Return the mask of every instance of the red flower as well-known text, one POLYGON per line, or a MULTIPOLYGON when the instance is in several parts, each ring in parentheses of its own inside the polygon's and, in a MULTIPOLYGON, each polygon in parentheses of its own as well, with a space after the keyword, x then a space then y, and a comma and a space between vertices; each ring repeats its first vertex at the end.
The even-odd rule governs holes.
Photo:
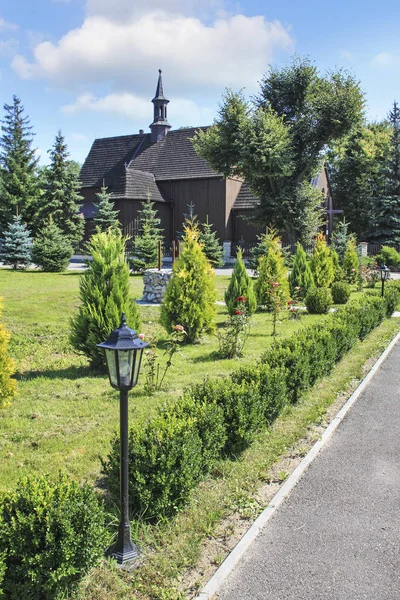
POLYGON ((294 302, 291 300, 290 300, 288 301, 288 305, 290 305, 294 302))
POLYGON ((238 310, 236 310, 235 313, 237 315, 242 315, 242 311, 238 310))
POLYGON ((235 302, 245 302, 246 300, 244 296, 238 296, 235 300, 235 302))
POLYGON ((274 282, 273 280, 272 285, 274 287, 278 287, 280 284, 278 282, 274 282))

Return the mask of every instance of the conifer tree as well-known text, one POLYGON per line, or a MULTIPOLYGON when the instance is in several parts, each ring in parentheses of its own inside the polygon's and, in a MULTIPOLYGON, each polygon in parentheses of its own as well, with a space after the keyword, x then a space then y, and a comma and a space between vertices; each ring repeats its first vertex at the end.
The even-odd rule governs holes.
POLYGON ((183 249, 180 256, 173 265, 173 275, 167 287, 161 312, 161 323, 169 334, 175 325, 182 325, 187 333, 186 342, 194 342, 202 332, 210 332, 214 330, 216 309, 215 305, 216 295, 213 270, 203 251, 202 245, 199 241, 199 232, 197 227, 188 221, 184 227, 183 249))
POLYGON ((302 245, 298 242, 291 272, 289 277, 290 291, 292 297, 296 295, 303 300, 307 292, 314 284, 313 276, 311 270, 306 254, 302 245), (301 288, 298 290, 295 288, 301 288))
POLYGON ((267 227, 265 233, 257 236, 258 243, 251 251, 250 255, 249 266, 254 272, 257 272, 259 261, 261 257, 267 254, 270 247, 277 251, 279 250, 280 246, 280 239, 277 230, 271 227, 267 227))
POLYGON ((354 234, 349 233, 349 224, 344 217, 343 220, 339 222, 333 233, 332 239, 332 243, 331 247, 337 252, 339 259, 340 264, 342 265, 348 242, 350 239, 354 239, 354 234))
POLYGON ((97 212, 93 220, 96 230, 100 232, 105 232, 110 229, 120 229, 120 223, 118 217, 119 211, 114 209, 114 203, 111 198, 111 194, 109 193, 107 188, 103 185, 100 192, 96 194, 99 201, 97 207, 97 212))
POLYGON ((333 281, 335 276, 333 260, 329 248, 326 243, 326 237, 322 234, 318 234, 311 262, 311 267, 316 287, 329 287, 333 281))
POLYGON ((287 276, 287 270, 284 263, 284 257, 281 251, 270 247, 266 255, 262 256, 259 261, 258 270, 258 277, 255 286, 255 290, 258 304, 264 307, 269 311, 273 311, 275 306, 274 301, 276 294, 276 287, 279 286, 279 297, 281 304, 289 299, 289 284, 287 276))
POLYGON ((225 292, 225 301, 229 314, 233 315, 237 307, 237 298, 244 298, 245 306, 249 315, 253 314, 257 308, 257 302, 251 277, 247 274, 246 267, 243 260, 241 250, 238 249, 235 263, 233 268, 232 275, 230 279, 228 287, 225 292))
POLYGON ((139 212, 139 233, 136 237, 134 243, 134 254, 136 258, 143 261, 148 269, 156 266, 158 262, 158 244, 162 237, 162 230, 160 227, 161 220, 158 216, 158 212, 154 207, 155 203, 151 201, 151 196, 149 193, 146 200, 141 203, 142 208, 139 212))
MULTIPOLYGON (((0 321, 0 409, 9 406, 12 399, 16 392, 16 381, 12 378, 15 368, 14 362, 9 355, 8 350, 8 344, 11 336, 0 321)), ((0 297, 0 318, 2 315, 2 302, 0 297)))
POLYGON ((88 266, 88 270, 82 274, 79 285, 81 305, 78 312, 72 319, 70 336, 71 342, 74 348, 88 357, 93 367, 98 368, 103 368, 105 363, 103 354, 95 345, 108 338, 109 334, 120 325, 122 312, 126 317, 126 322, 129 327, 138 331, 140 327, 140 319, 138 309, 135 301, 130 294, 129 279, 129 268, 125 260, 125 251, 126 239, 119 230, 111 230, 93 235, 87 246, 88 253, 93 257, 88 266))
POLYGON ((74 248, 82 240, 84 229, 84 220, 79 211, 80 206, 83 200, 79 193, 80 183, 76 171, 70 164, 68 152, 64 137, 60 130, 56 135, 53 147, 49 152, 51 161, 44 174, 44 187, 43 194, 37 204, 36 230, 40 229, 45 221, 51 216, 55 225, 56 224, 74 248))
POLYGON ((347 244, 346 249, 344 256, 343 263, 343 270, 346 278, 350 283, 354 283, 357 281, 358 275, 359 260, 357 252, 355 243, 353 240, 349 240, 347 244))
POLYGON ((216 236, 216 231, 212 231, 212 225, 208 221, 208 216, 206 222, 202 224, 202 230, 199 236, 199 240, 203 245, 204 252, 206 256, 213 268, 218 268, 224 266, 223 253, 223 248, 216 236))
POLYGON ((2 135, 0 139, 0 168, 1 192, 0 205, 0 237, 18 210, 20 214, 24 214, 28 224, 31 225, 31 218, 32 208, 39 193, 36 175, 36 169, 38 161, 33 144, 33 134, 29 119, 24 113, 24 109, 18 96, 13 96, 13 103, 4 105, 5 115, 1 125, 2 135))
POLYGON ((29 266, 32 261, 32 239, 25 223, 23 223, 21 215, 13 217, 13 223, 10 223, 4 235, 4 239, 3 250, 4 254, 3 261, 5 265, 12 265, 14 269, 22 268, 23 269, 29 266))
POLYGON ((343 282, 345 279, 345 274, 343 269, 341 265, 340 266, 339 256, 337 251, 331 247, 330 250, 334 268, 334 282, 343 282))
POLYGON ((39 232, 34 241, 32 252, 32 261, 45 272, 60 272, 66 269, 73 253, 73 249, 69 241, 64 235, 60 228, 54 223, 53 223, 51 216, 48 221, 39 232))

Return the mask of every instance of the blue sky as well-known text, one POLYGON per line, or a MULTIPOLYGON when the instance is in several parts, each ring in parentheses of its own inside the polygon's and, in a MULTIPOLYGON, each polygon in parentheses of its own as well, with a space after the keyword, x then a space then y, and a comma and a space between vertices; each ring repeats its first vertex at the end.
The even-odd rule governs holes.
POLYGON ((244 88, 248 96, 257 91, 257 83, 270 65, 286 65, 293 54, 308 55, 322 71, 330 68, 343 67, 351 71, 361 82, 367 98, 367 115, 370 120, 384 118, 396 98, 400 103, 400 2, 392 0, 373 1, 341 0, 329 4, 313 0, 274 2, 255 0, 236 2, 228 0, 0 0, 0 104, 11 103, 13 93, 20 97, 36 133, 35 143, 44 163, 58 128, 64 133, 72 158, 83 162, 94 138, 135 133, 142 128, 147 131, 152 118, 151 98, 154 94, 159 67, 163 70, 164 87, 169 100, 169 120, 173 128, 211 123, 225 87, 244 88))

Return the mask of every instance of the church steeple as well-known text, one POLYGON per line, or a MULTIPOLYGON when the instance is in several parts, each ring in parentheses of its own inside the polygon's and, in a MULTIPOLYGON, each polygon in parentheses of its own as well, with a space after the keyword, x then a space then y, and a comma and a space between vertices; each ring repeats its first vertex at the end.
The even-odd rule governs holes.
POLYGON ((153 122, 150 126, 151 132, 151 140, 153 144, 165 138, 171 126, 167 119, 167 105, 170 101, 165 97, 164 92, 162 78, 162 72, 160 69, 155 96, 152 100, 154 107, 154 118, 153 122))

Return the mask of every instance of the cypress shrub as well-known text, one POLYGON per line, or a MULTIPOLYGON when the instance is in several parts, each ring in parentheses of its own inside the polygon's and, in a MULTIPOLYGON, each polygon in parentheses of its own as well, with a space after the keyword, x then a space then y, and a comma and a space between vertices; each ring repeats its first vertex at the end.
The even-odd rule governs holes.
POLYGON ((316 243, 311 261, 311 269, 313 274, 315 286, 318 287, 329 287, 333 281, 335 275, 333 262, 329 247, 327 246, 325 236, 321 233, 317 238, 316 243))
POLYGON ((129 268, 125 260, 125 246, 126 240, 117 229, 95 234, 87 245, 87 250, 93 260, 89 262, 87 271, 81 275, 79 284, 81 305, 76 315, 72 318, 70 337, 73 347, 87 356, 90 360, 93 367, 100 368, 104 366, 104 357, 102 352, 95 346, 107 338, 113 329, 119 327, 122 313, 125 313, 128 326, 134 329, 138 330, 140 326, 140 319, 138 309, 134 299, 130 296, 129 281, 129 268))
POLYGON ((34 599, 53 600, 69 592, 78 581, 104 553, 108 536, 104 525, 105 513, 93 488, 86 484, 81 486, 71 480, 68 476, 60 474, 55 482, 51 481, 48 475, 40 478, 32 477, 20 480, 15 491, 4 496, 0 503, 0 546, 4 553, 5 572, 2 586, 5 598, 9 600, 34 599))
POLYGON ((307 256, 301 244, 297 243, 296 252, 294 257, 292 269, 289 277, 290 293, 293 298, 295 294, 298 298, 303 299, 307 293, 307 292, 314 284, 313 277, 309 263, 307 259, 307 256), (296 287, 301 288, 296 291, 296 287))
MULTIPOLYGON (((12 377, 15 370, 15 365, 8 353, 8 348, 10 337, 10 335, 2 323, 0 321, 0 409, 9 406, 16 392, 16 382, 12 377)), ((0 297, 0 319, 2 315, 2 302, 0 297)))
POLYGON ((235 263, 233 269, 232 275, 230 279, 228 287, 225 292, 225 302, 230 315, 234 315, 237 307, 237 298, 241 297, 245 297, 245 305, 249 315, 253 314, 256 310, 257 306, 256 298, 253 287, 253 283, 251 277, 247 274, 246 267, 243 260, 241 250, 238 250, 235 263))
POLYGON ((287 270, 281 250, 270 247, 266 255, 262 256, 259 261, 258 272, 258 277, 255 284, 255 290, 258 304, 265 307, 269 311, 273 311, 274 307, 273 297, 274 289, 274 283, 279 283, 280 301, 284 306, 289 298, 289 284, 287 276, 287 270))
POLYGON ((197 227, 189 224, 185 228, 185 233, 182 253, 173 266, 173 275, 167 287, 161 312, 161 323, 169 334, 174 325, 181 324, 187 333, 187 342, 194 342, 202 332, 211 332, 215 329, 216 295, 213 271, 198 240, 199 234, 197 227))

